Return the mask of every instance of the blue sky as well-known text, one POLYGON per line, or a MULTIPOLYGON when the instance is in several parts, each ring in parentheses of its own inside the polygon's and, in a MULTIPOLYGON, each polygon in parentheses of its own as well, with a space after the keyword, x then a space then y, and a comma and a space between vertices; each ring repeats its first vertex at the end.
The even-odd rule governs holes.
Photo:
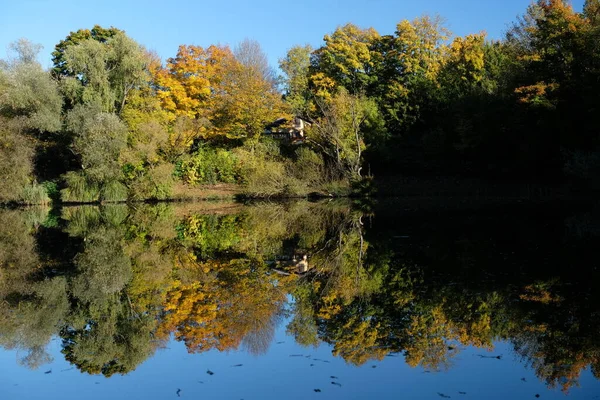
MULTIPOLYGON (((404 19, 412 19, 425 13, 437 13, 446 19, 448 27, 457 35, 486 31, 491 38, 500 38, 511 22, 526 9, 532 0, 344 0, 299 0, 295 1, 249 0, 184 0, 109 0, 92 2, 77 0, 1 0, 0 13, 0 58, 6 58, 8 44, 22 37, 43 45, 44 49, 40 55, 40 61, 46 68, 51 65, 50 54, 55 44, 73 31, 98 24, 105 27, 113 26, 126 31, 128 35, 149 49, 154 50, 164 59, 175 55, 180 43, 207 46, 216 43, 234 45, 245 38, 259 40, 274 67, 290 47, 297 44, 310 44, 317 48, 322 42, 323 35, 332 32, 337 26, 352 22, 362 27, 372 26, 382 34, 393 33, 397 23, 404 19)), ((575 9, 581 11, 584 0, 571 0, 575 9)))

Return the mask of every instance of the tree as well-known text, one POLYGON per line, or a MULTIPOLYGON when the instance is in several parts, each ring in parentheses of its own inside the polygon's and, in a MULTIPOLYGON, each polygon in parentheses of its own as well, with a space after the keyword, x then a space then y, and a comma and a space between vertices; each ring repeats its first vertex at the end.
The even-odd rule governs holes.
POLYGON ((363 159, 362 154, 365 149, 365 131, 369 121, 376 120, 378 115, 378 108, 374 101, 362 95, 351 95, 343 88, 329 100, 322 100, 317 103, 320 109, 321 117, 315 120, 315 124, 308 137, 314 143, 330 158, 337 172, 352 179, 360 179, 363 159))
POLYGON ((100 43, 106 43, 107 41, 118 33, 124 33, 124 32, 113 27, 106 29, 96 24, 91 30, 85 29, 81 29, 75 32, 71 32, 67 37, 59 42, 52 53, 52 61, 54 66, 52 70, 53 74, 58 77, 74 76, 76 74, 68 67, 68 63, 65 57, 65 51, 69 48, 77 45, 86 40, 91 39, 99 42, 100 43))
POLYGON ((373 92, 379 99, 381 109, 384 114, 387 128, 394 134, 399 135, 407 133, 412 126, 421 119, 421 109, 427 106, 438 85, 437 80, 439 72, 444 62, 446 51, 445 42, 451 33, 443 26, 443 21, 439 16, 431 17, 426 15, 410 21, 404 20, 398 23, 394 36, 383 37, 379 45, 381 57, 378 73, 380 80, 373 92))
POLYGON ((213 106, 212 102, 223 79, 227 65, 234 63, 235 58, 229 47, 211 46, 205 49, 199 46, 189 46, 181 45, 178 50, 176 57, 167 59, 166 68, 159 68, 153 71, 155 83, 158 89, 157 94, 161 101, 163 108, 172 113, 171 120, 173 120, 178 116, 185 116, 191 119, 208 119, 213 106))
POLYGON ((67 117, 67 127, 73 136, 72 150, 77 155, 81 165, 81 171, 70 172, 66 175, 67 187, 63 192, 66 200, 77 201, 94 201, 99 199, 122 200, 126 195, 121 182, 122 174, 119 156, 126 146, 127 128, 115 114, 105 113, 94 107, 80 105, 70 111, 67 117))
POLYGON ((279 60, 280 67, 286 75, 284 82, 285 92, 285 100, 290 106, 292 112, 296 115, 307 117, 313 110, 314 106, 311 102, 312 95, 309 90, 310 62, 310 56, 313 50, 309 44, 304 46, 295 46, 288 50, 285 58, 279 60))
POLYGON ((255 73, 260 76, 266 81, 275 84, 276 80, 275 72, 271 66, 269 65, 267 56, 262 49, 258 41, 246 38, 242 42, 238 43, 234 50, 234 55, 237 61, 253 73, 255 73))
POLYGON ((59 93, 57 84, 35 59, 41 49, 41 45, 36 45, 25 39, 20 39, 19 41, 12 43, 10 47, 16 55, 13 59, 0 61, 0 115, 18 120, 21 127, 34 133, 55 132, 61 128, 61 121, 60 117, 62 105, 62 99, 59 93))
POLYGON ((170 131, 169 146, 167 150, 169 157, 173 160, 187 152, 197 140, 204 139, 210 140, 220 137, 224 133, 214 125, 215 111, 217 99, 223 92, 222 86, 228 66, 237 63, 234 56, 229 47, 211 46, 205 49, 199 46, 180 46, 176 57, 167 59, 166 67, 153 69, 153 79, 157 89, 156 95, 160 101, 162 109, 166 111, 168 120, 171 124, 170 131))
POLYGON ((10 121, 0 117, 0 174, 3 178, 0 183, 0 203, 12 201, 18 201, 22 199, 25 187, 31 182, 33 173, 33 159, 34 149, 29 140, 19 133, 18 129, 13 126, 10 121))
POLYGON ((44 190, 36 184, 35 177, 35 158, 36 154, 35 147, 45 140, 50 134, 59 130, 62 124, 61 117, 62 100, 59 94, 57 85, 36 60, 37 55, 42 46, 32 44, 24 38, 10 45, 15 54, 12 58, 0 61, 0 172, 4 178, 0 187, 0 202, 11 201, 24 201, 34 203, 47 201, 44 190))
POLYGON ((444 90, 451 90, 459 95, 467 93, 472 89, 480 85, 485 73, 484 56, 485 34, 478 34, 476 35, 468 35, 465 37, 458 37, 453 40, 449 47, 448 55, 443 70, 444 90))
POLYGON ((92 37, 84 39, 71 40, 67 38, 65 43, 61 42, 60 60, 56 68, 66 71, 60 77, 62 91, 71 106, 78 104, 88 104, 98 107, 104 112, 115 113, 119 114, 125 106, 129 93, 149 80, 147 68, 147 57, 141 46, 122 32, 118 31, 109 34, 100 41, 92 37))
POLYGON ((243 54, 242 60, 227 64, 224 78, 217 94, 214 112, 211 120, 216 129, 227 137, 233 139, 241 139, 255 145, 264 130, 266 125, 280 118, 288 116, 286 108, 273 80, 265 76, 266 64, 256 65, 256 58, 267 60, 264 55, 255 57, 253 61, 247 60, 248 54, 243 54))
POLYGON ((326 95, 334 92, 333 88, 343 87, 351 94, 358 94, 364 91, 378 78, 372 74, 375 63, 376 56, 372 49, 372 45, 380 36, 374 28, 362 29, 352 24, 347 24, 336 29, 333 34, 324 36, 325 45, 313 52, 311 59, 311 81, 318 94, 326 95))

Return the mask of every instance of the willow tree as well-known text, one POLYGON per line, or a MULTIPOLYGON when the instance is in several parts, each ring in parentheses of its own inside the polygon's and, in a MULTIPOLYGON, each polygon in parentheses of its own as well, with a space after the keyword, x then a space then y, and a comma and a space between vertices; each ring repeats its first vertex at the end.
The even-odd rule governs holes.
POLYGON ((76 44, 66 47, 62 55, 64 62, 61 67, 65 69, 68 73, 61 77, 61 86, 66 97, 73 104, 92 104, 100 107, 103 112, 115 113, 119 114, 124 107, 130 92, 137 87, 148 81, 147 60, 145 53, 141 46, 122 32, 118 32, 104 42, 97 41, 91 38, 83 40, 76 44))
POLYGON ((37 55, 42 46, 33 44, 25 39, 21 39, 10 46, 14 56, 6 60, 0 60, 0 171, 4 179, 0 187, 0 201, 23 200, 30 202, 43 201, 43 193, 35 198, 31 197, 33 192, 42 190, 35 185, 34 168, 34 150, 36 143, 61 128, 61 116, 62 101, 56 84, 36 60, 37 55), (23 191, 28 190, 29 195, 23 191))
POLYGON ((67 186, 63 191, 64 199, 72 201, 123 200, 126 196, 126 191, 121 182, 122 174, 119 156, 126 146, 127 132, 126 127, 116 115, 109 113, 104 113, 93 107, 82 105, 72 110, 68 115, 67 122, 67 127, 73 136, 72 150, 78 157, 82 170, 68 172, 65 177, 67 186))
POLYGON ((148 84, 150 77, 148 69, 149 59, 143 48, 120 30, 104 30, 94 27, 96 34, 84 30, 73 33, 57 45, 54 55, 55 71, 59 79, 61 90, 67 101, 67 121, 66 140, 71 143, 69 148, 74 156, 74 163, 79 164, 80 169, 65 174, 66 187, 63 193, 66 200, 77 201, 112 200, 124 200, 127 195, 123 182, 119 157, 127 142, 127 129, 119 117, 125 106, 130 95, 140 88, 148 84))

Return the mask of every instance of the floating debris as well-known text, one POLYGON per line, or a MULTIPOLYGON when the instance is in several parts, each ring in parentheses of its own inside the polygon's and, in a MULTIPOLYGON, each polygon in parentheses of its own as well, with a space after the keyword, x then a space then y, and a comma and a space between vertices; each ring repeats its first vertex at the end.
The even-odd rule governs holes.
POLYGON ((49 371, 44 372, 44 374, 48 374, 52 373, 52 370, 47 370, 49 371))
POLYGON ((443 393, 438 392, 437 394, 441 397, 444 398, 450 398, 452 397, 443 393))
POLYGON ((458 393, 462 395, 466 395, 467 393, 468 392, 459 391, 458 393))
POLYGON ((331 384, 337 386, 341 387, 342 385, 340 383, 332 381, 331 384))
POLYGON ((303 357, 303 355, 301 354, 291 354, 293 355, 289 355, 289 357, 303 357))
POLYGON ((330 376, 331 379, 340 379, 338 377, 334 376, 330 376))
POLYGON ((494 356, 478 355, 481 358, 499 359, 498 360, 502 359, 502 355, 494 356))
POLYGON ((74 369, 74 367, 72 367, 70 368, 61 370, 60 372, 64 372, 69 371, 74 369))
POLYGON ((237 365, 232 365, 232 367, 241 367, 244 365, 242 364, 235 364, 237 365))
POLYGON ((285 341, 280 341, 275 343, 278 344, 276 345, 283 344, 285 343, 285 341))
POLYGON ((206 370, 208 371, 206 373, 210 375, 214 375, 214 372, 210 370, 206 370))
POLYGON ((182 390, 178 388, 176 392, 177 396, 178 397, 182 397, 180 395, 181 391, 182 390))
POLYGON ((521 381, 526 382, 527 382, 526 378, 524 376, 523 378, 522 376, 521 381))
POLYGON ((315 390, 313 391, 318 393, 322 391, 319 389, 313 389, 315 390))
POLYGON ((372 365, 371 368, 377 368, 377 366, 376 365, 372 365))

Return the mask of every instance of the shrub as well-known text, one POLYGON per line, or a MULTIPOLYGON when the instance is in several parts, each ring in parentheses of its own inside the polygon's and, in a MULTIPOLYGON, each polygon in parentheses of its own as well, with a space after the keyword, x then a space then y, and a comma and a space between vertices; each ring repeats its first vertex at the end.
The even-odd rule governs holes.
POLYGON ((323 182, 325 177, 324 170, 324 163, 323 158, 308 147, 299 147, 295 153, 296 159, 292 166, 292 172, 297 178, 304 181, 309 185, 313 187, 321 185, 323 182))
POLYGON ((160 164, 156 166, 147 166, 143 168, 136 169, 134 173, 126 174, 128 189, 128 198, 134 200, 145 200, 149 199, 160 200, 168 199, 172 194, 174 180, 173 175, 173 164, 160 164))
POLYGON ((42 184, 35 183, 24 186, 22 194, 22 199, 23 203, 28 204, 34 204, 38 205, 43 204, 48 204, 50 201, 50 197, 48 196, 46 187, 42 184))
POLYGON ((91 202, 99 200, 100 190, 97 184, 88 181, 82 173, 75 171, 69 171, 64 176, 66 187, 61 192, 61 197, 64 202, 91 202))
POLYGON ((194 154, 179 161, 176 166, 175 175, 188 184, 203 184, 230 183, 237 183, 241 178, 239 172, 239 163, 234 154, 230 151, 222 149, 213 149, 202 147, 194 154))

